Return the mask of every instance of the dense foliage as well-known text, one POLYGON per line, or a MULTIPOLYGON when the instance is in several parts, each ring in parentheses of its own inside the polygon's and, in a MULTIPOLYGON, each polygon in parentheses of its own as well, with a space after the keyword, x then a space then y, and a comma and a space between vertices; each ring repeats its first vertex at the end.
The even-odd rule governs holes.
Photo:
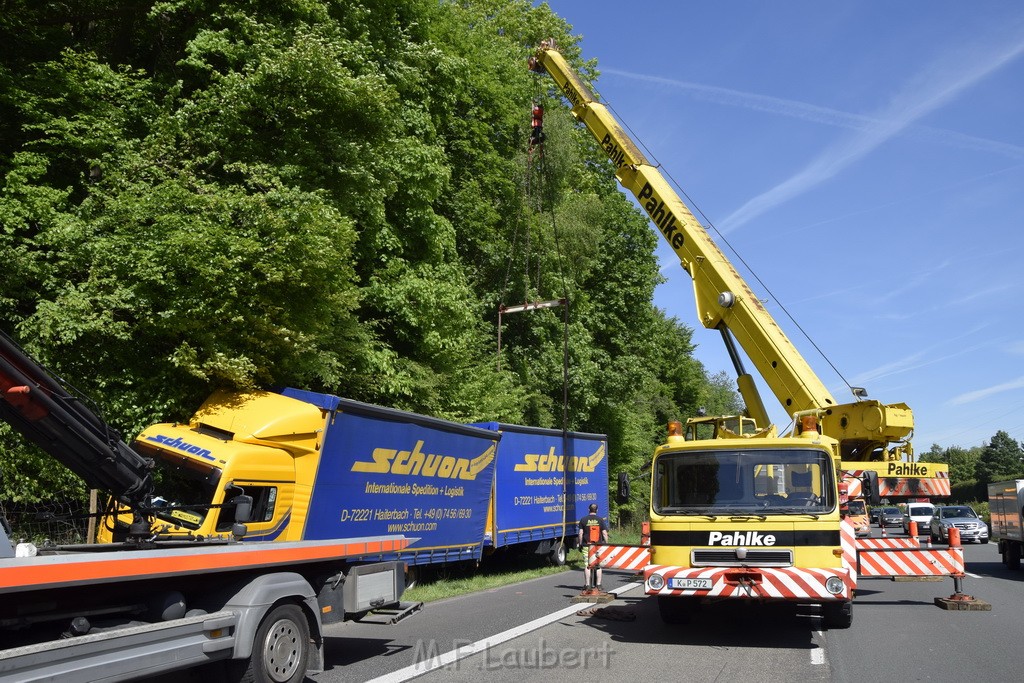
MULTIPOLYGON (((0 247, 7 258, 0 274, 0 326, 49 367, 103 406, 106 419, 129 436, 151 422, 185 418, 212 389, 291 385, 461 421, 488 419, 609 434, 612 471, 637 472, 669 419, 687 416, 703 405, 713 412, 735 412, 738 400, 727 376, 710 377, 692 355, 691 330, 651 305, 659 276, 654 251, 657 236, 621 192, 589 135, 575 127, 548 80, 525 69, 526 58, 542 38, 554 36, 584 75, 595 76, 594 64, 582 64, 565 21, 526 0, 149 0, 3 0, 0 4, 0 247), (497 309, 523 300, 568 299, 570 307, 505 317, 500 364, 497 355, 497 309), (530 108, 534 100, 547 106, 545 153, 527 155, 530 108), (567 392, 563 393, 563 359, 568 358, 567 392)), ((3 433, 3 499, 34 499, 77 486, 76 479, 3 433)))
POLYGON ((969 449, 954 447, 944 449, 934 444, 929 452, 921 455, 921 461, 948 463, 952 490, 951 500, 955 502, 967 502, 987 499, 987 484, 999 481, 1024 478, 1024 444, 1016 441, 1005 431, 999 430, 987 443, 982 446, 969 449))

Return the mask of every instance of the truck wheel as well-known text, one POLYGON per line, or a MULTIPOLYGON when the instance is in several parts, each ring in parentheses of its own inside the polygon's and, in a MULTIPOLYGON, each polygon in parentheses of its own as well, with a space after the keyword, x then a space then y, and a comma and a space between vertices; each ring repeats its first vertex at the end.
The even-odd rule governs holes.
POLYGON ((1018 545, 1014 543, 1007 543, 1004 548, 1004 562, 1009 569, 1019 569, 1021 565, 1021 560, 1020 549, 1018 545))
POLYGON ((824 624, 829 628, 843 629, 851 627, 852 621, 852 601, 825 603, 823 609, 824 624))
POLYGON ((567 555, 567 547, 563 541, 556 539, 556 541, 552 546, 548 558, 550 563, 555 566, 565 566, 567 555))
POLYGON ((248 667, 238 679, 242 683, 297 683, 305 678, 310 649, 310 631, 305 615, 297 605, 283 604, 272 609, 263 620, 257 632, 253 645, 253 651, 248 661, 248 667))

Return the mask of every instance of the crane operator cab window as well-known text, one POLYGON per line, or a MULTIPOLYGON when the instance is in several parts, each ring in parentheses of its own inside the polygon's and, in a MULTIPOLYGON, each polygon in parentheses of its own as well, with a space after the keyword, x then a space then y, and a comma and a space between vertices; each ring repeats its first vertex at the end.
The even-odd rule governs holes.
POLYGON ((834 480, 831 458, 826 452, 810 449, 766 449, 745 451, 716 451, 668 453, 660 457, 657 464, 654 497, 654 511, 659 514, 820 514, 832 510, 835 505, 834 487, 828 484, 834 480))

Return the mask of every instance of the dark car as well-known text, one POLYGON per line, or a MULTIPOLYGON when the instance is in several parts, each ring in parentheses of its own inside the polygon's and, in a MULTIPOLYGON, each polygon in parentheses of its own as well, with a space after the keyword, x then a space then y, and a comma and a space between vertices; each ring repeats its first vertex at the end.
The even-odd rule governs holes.
POLYGON ((941 541, 948 542, 949 529, 955 527, 960 531, 961 542, 988 542, 989 536, 987 524, 981 519, 971 507, 966 506, 941 506, 936 509, 930 523, 930 534, 933 541, 941 541))
POLYGON ((879 509, 879 526, 883 527, 896 526, 903 526, 903 515, 899 508, 895 507, 883 507, 879 509))
POLYGON ((869 508, 869 518, 871 524, 879 524, 879 518, 882 508, 877 506, 869 508))

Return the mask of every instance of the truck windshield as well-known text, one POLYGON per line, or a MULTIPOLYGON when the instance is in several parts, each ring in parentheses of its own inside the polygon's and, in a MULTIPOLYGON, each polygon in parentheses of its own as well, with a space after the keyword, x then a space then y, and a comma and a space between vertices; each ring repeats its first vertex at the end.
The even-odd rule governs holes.
POLYGON ((657 460, 653 498, 653 509, 657 514, 702 515, 755 514, 820 514, 833 510, 835 505, 835 481, 831 459, 826 452, 812 449, 754 449, 742 451, 706 451, 667 453, 657 460))
POLYGON ((155 465, 154 478, 155 505, 165 505, 168 509, 167 513, 157 512, 157 516, 168 521, 173 521, 188 527, 198 528, 204 520, 220 479, 221 471, 181 456, 169 456, 163 452, 153 451, 155 465))
POLYGON ((854 499, 849 501, 849 514, 852 516, 862 516, 867 514, 865 501, 861 499, 854 499))

